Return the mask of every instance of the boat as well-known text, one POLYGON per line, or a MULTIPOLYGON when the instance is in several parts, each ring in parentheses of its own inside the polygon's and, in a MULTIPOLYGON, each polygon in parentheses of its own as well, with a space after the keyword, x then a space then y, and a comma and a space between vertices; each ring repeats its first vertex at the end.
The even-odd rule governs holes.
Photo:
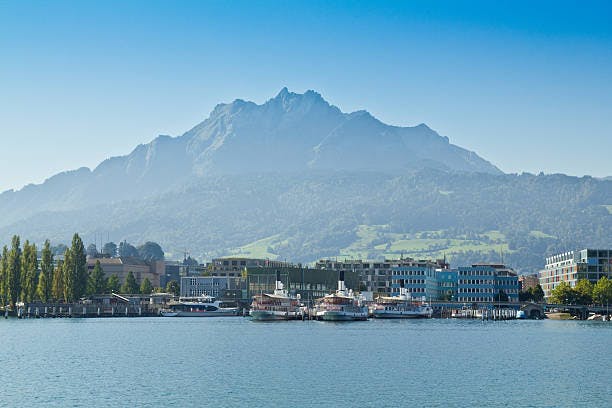
POLYGON ((431 318, 433 313, 433 309, 428 303, 414 301, 407 292, 407 290, 404 286, 405 282, 402 278, 400 281, 400 291, 399 296, 385 297, 380 297, 374 305, 373 316, 376 318, 431 318))
POLYGON ((368 316, 368 308, 360 303, 362 302, 355 297, 352 290, 346 290, 344 279, 344 271, 339 272, 338 288, 336 292, 328 295, 315 301, 314 313, 317 320, 330 321, 352 321, 367 320, 368 316))
POLYGON ((283 284, 280 279, 280 271, 276 271, 276 276, 275 291, 271 294, 263 294, 254 296, 251 306, 250 315, 254 321, 267 321, 290 320, 301 319, 303 316, 303 311, 299 296, 294 297, 289 295, 288 291, 283 288, 283 284))
POLYGON ((179 302, 172 302, 168 304, 166 308, 160 311, 161 316, 168 317, 203 317, 226 316, 238 316, 240 309, 234 304, 217 300, 211 296, 205 295, 197 297, 187 297, 179 298, 179 302))

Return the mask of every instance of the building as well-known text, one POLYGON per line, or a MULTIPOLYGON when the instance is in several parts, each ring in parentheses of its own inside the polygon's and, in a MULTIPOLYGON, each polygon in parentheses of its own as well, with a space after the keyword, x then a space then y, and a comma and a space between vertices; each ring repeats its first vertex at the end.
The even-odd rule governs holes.
POLYGON ((454 301, 463 302, 492 302, 496 300, 498 295, 503 292, 508 296, 508 301, 513 302, 518 302, 519 287, 517 274, 511 269, 502 264, 475 264, 469 267, 457 267, 457 290, 454 301))
POLYGON ((518 279, 519 283, 519 290, 522 291, 526 291, 530 289, 535 289, 539 283, 539 279, 537 274, 532 274, 534 275, 519 275, 518 279))
MULTIPOLYGON (((267 293, 271 293, 275 290, 276 272, 279 271, 284 287, 291 293, 300 295, 303 301, 307 302, 334 292, 337 288, 338 276, 338 272, 333 270, 308 268, 300 265, 289 265, 282 268, 266 266, 262 267, 247 267, 245 271, 245 287, 244 298, 249 299, 256 294, 267 293)), ((345 274, 345 280, 347 289, 358 291, 359 279, 357 273, 348 270, 345 274)))
POLYGON ((197 297, 205 295, 217 298, 224 295, 225 291, 229 288, 230 278, 226 277, 210 276, 185 276, 180 278, 180 297, 197 297))
POLYGON ((290 265, 286 262, 266 259, 264 259, 233 257, 229 257, 225 258, 214 258, 207 268, 207 272, 212 276, 241 277, 245 268, 264 267, 282 268, 290 265))
POLYGON ((552 290, 561 282, 566 282, 573 288, 580 279, 587 279, 594 284, 602 277, 612 278, 612 250, 608 249, 586 249, 566 252, 547 257, 544 269, 539 272, 539 282, 543 289, 545 298, 550 297, 552 290))
POLYGON ((118 258, 87 258, 87 266, 89 273, 93 270, 97 261, 99 261, 104 273, 107 278, 113 275, 117 275, 122 285, 130 271, 132 272, 139 286, 145 278, 148 278, 153 287, 160 287, 160 277, 164 274, 165 268, 165 261, 157 261, 150 264, 138 258, 126 257, 120 257, 118 258))
POLYGON ((407 293, 413 298, 424 298, 428 300, 441 298, 440 290, 441 286, 439 281, 442 276, 441 271, 447 271, 448 265, 440 261, 422 260, 402 260, 394 264, 391 268, 391 289, 390 293, 393 297, 399 295, 400 287, 403 280, 407 293))
POLYGON ((348 260, 340 261, 328 259, 324 259, 317 261, 314 268, 336 271, 342 270, 355 272, 359 276, 360 282, 359 289, 365 291, 373 292, 379 295, 388 296, 398 291, 399 285, 399 280, 393 274, 392 269, 398 266, 414 267, 435 266, 437 268, 448 269, 448 264, 442 260, 433 261, 427 260, 415 260, 411 258, 388 260, 381 261, 361 260, 348 260))

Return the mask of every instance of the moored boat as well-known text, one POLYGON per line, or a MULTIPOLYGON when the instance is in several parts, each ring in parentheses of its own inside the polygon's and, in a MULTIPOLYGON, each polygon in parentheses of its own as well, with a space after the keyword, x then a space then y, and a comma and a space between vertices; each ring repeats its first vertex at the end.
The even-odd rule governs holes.
POLYGON ((361 304, 360 300, 355 297, 352 290, 346 290, 344 279, 344 271, 340 271, 338 284, 338 288, 335 293, 327 295, 325 297, 317 299, 315 302, 314 312, 317 319, 327 321, 350 321, 367 320, 368 316, 368 309, 361 304))
POLYGON ((399 296, 387 297, 380 297, 374 305, 373 316, 376 318, 431 318, 433 313, 433 309, 428 303, 415 301, 410 297, 404 285, 404 280, 400 279, 400 291, 399 296))
POLYGON ((270 294, 263 294, 254 296, 249 313, 253 320, 259 321, 293 320, 302 318, 303 314, 300 302, 299 295, 295 297, 289 295, 288 291, 283 288, 283 284, 280 279, 280 271, 276 271, 276 280, 274 293, 270 294))
POLYGON ((199 297, 190 297, 180 298, 179 301, 168 304, 167 308, 161 310, 160 314, 165 317, 203 317, 226 316, 238 316, 240 309, 234 304, 221 301, 209 296, 203 295, 199 297))

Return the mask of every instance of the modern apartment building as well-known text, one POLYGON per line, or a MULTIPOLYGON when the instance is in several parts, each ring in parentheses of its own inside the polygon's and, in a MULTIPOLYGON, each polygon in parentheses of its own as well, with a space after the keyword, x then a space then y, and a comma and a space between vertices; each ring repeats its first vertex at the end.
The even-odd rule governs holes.
POLYGON ((546 258, 545 268, 539 272, 539 280, 544 292, 545 298, 549 297, 553 289, 561 282, 566 282, 573 288, 580 279, 587 279, 595 284, 602 277, 612 278, 612 249, 586 249, 566 252, 554 255, 546 258))
POLYGON ((457 273, 457 284, 455 300, 461 302, 491 302, 497 300, 497 296, 504 292, 508 297, 508 301, 514 302, 518 301, 519 286, 518 281, 518 276, 512 269, 500 264, 475 264, 469 267, 459 267, 456 269, 457 273))

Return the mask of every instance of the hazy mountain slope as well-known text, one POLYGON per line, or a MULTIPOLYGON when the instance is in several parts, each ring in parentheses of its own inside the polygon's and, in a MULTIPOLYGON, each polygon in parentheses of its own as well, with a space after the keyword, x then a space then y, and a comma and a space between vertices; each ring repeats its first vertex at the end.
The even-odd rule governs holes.
POLYGON ((396 245, 397 236, 411 236, 423 231, 437 231, 438 247, 425 251, 415 251, 414 256, 447 255, 451 262, 499 261, 499 248, 504 248, 506 261, 521 271, 533 271, 542 266, 543 258, 549 252, 587 246, 608 247, 612 241, 612 215, 602 206, 612 202, 612 182, 556 175, 547 176, 521 175, 454 174, 442 171, 429 170, 401 176, 363 172, 312 172, 302 175, 231 175, 201 180, 182 190, 154 198, 67 212, 37 215, 24 222, 0 228, 1 237, 20 232, 25 237, 37 240, 49 237, 56 241, 68 241, 73 230, 81 231, 88 240, 95 234, 139 243, 148 240, 159 241, 167 252, 179 254, 186 248, 194 255, 207 258, 232 253, 234 249, 271 237, 265 249, 282 259, 309 262, 320 257, 347 254, 345 250, 359 239, 358 234, 362 226, 384 226, 385 233, 373 238, 360 254, 365 257, 398 256, 403 252, 389 249, 389 244, 396 245), (445 242, 471 241, 496 230, 502 236, 489 247, 480 249, 466 246, 460 251, 445 250, 445 242))
POLYGON ((30 185, 19 191, 11 191, 0 194, 0 211, 3 215, 0 227, 41 212, 84 208, 104 202, 115 202, 155 196, 170 191, 202 177, 214 177, 227 174, 249 174, 253 172, 273 172, 294 173, 314 169, 337 170, 371 170, 400 174, 408 169, 441 168, 456 171, 502 174, 497 168, 473 153, 448 143, 448 139, 440 136, 424 125, 413 127, 395 127, 384 124, 364 111, 346 114, 328 103, 317 92, 309 91, 303 94, 290 93, 285 87, 276 97, 261 105, 240 100, 217 106, 206 120, 179 137, 160 136, 148 144, 137 146, 130 154, 105 160, 92 171, 85 169, 63 173, 52 177, 40 185, 30 185))

